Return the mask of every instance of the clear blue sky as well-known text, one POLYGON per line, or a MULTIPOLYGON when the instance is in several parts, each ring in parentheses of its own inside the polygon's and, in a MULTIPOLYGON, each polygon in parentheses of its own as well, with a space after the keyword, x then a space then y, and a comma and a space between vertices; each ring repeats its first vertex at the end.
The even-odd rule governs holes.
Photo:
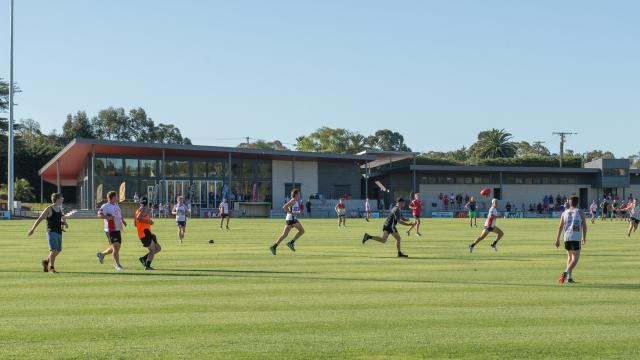
MULTIPOLYGON (((172 1, 131 0, 85 1, 16 0, 16 24, 15 77, 23 92, 17 98, 16 118, 36 118, 46 131, 61 127, 67 113, 85 109, 91 116, 107 106, 144 107, 156 122, 176 123, 196 144, 236 145, 243 136, 294 143, 295 137, 323 126, 342 127, 368 134, 382 127, 400 131, 414 150, 451 150, 473 142, 478 131, 493 127, 509 129, 517 140, 547 141, 552 151, 558 151, 557 139, 550 134, 561 129, 581 133, 569 139, 568 148, 582 151, 593 148, 611 149, 618 157, 640 152, 640 2, 635 0, 437 1, 378 1, 374 0, 172 1)), ((0 0, 0 77, 8 78, 8 0, 0 0)))

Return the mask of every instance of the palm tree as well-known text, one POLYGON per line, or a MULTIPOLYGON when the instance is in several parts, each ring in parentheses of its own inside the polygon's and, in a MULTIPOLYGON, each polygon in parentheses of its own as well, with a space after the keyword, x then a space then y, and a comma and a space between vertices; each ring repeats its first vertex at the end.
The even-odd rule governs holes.
POLYGON ((511 141, 513 135, 504 130, 492 129, 490 130, 481 132, 478 136, 478 141, 473 146, 476 157, 483 159, 508 158, 512 158, 516 156, 517 151, 517 147, 515 143, 511 141))
MULTIPOLYGON (((35 197, 34 193, 35 189, 31 186, 28 180, 21 178, 16 178, 14 185, 14 196, 15 200, 24 202, 28 202, 33 201, 35 197)), ((7 200, 7 185, 3 183, 0 187, 0 198, 7 200)))

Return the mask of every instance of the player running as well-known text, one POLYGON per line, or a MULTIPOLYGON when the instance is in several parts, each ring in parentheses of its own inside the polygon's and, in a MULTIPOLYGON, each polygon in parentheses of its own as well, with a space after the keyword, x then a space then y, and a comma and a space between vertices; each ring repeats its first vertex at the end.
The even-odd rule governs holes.
POLYGON ((126 222, 122 217, 121 210, 117 202, 116 191, 108 191, 107 196, 108 202, 103 205, 98 212, 98 217, 104 219, 104 230, 108 239, 109 247, 105 250, 96 254, 98 260, 102 265, 104 262, 104 257, 107 255, 112 254, 115 265, 115 270, 119 271, 124 269, 123 268, 119 261, 119 252, 121 247, 122 239, 121 232, 124 225, 126 228, 126 222))
POLYGON ((145 270, 155 270, 151 266, 151 264, 154 259, 155 255, 161 251, 161 247, 157 240, 156 235, 151 232, 151 227, 154 223, 149 214, 150 210, 148 207, 148 199, 144 196, 140 198, 140 207, 136 210, 134 218, 134 223, 136 227, 138 236, 143 246, 148 249, 148 253, 142 257, 138 258, 145 270))
POLYGON ((402 258, 407 258, 408 256, 401 251, 401 237, 397 229, 397 224, 399 223, 406 226, 410 226, 415 225, 402 216, 402 209, 405 204, 405 200, 402 198, 397 198, 395 207, 390 212, 384 223, 382 236, 372 236, 365 232, 362 242, 364 244, 371 239, 382 243, 386 243, 390 235, 396 239, 397 257, 402 258))
POLYGON ((562 214, 555 244, 556 248, 560 248, 560 238, 564 233, 564 242, 568 257, 567 258, 566 267, 559 279, 559 283, 562 284, 566 281, 570 283, 575 283, 572 274, 573 269, 576 267, 580 257, 581 245, 586 244, 587 232, 587 227, 584 213, 578 208, 579 200, 577 196, 570 197, 570 207, 562 214))
POLYGON ((498 217, 498 213, 497 208, 498 204, 498 200, 494 198, 492 201, 492 206, 489 210, 485 224, 483 230, 481 234, 473 243, 469 245, 469 249, 470 253, 472 253, 476 245, 483 240, 492 232, 497 234, 496 240, 490 245, 495 251, 498 251, 497 246, 498 242, 503 238, 504 234, 502 230, 496 226, 496 221, 498 217))
POLYGON ((474 197, 472 196, 465 206, 465 207, 468 211, 468 215, 470 220, 470 227, 477 227, 477 217, 478 219, 477 203, 474 197))
POLYGON ((629 219, 630 224, 628 233, 628 237, 631 237, 631 232, 635 233, 640 223, 640 202, 635 198, 630 200, 625 209, 629 214, 630 218, 629 219))
POLYGON ((335 210, 339 220, 338 227, 342 226, 346 227, 346 212, 347 214, 346 206, 344 202, 344 198, 340 198, 338 202, 335 207, 335 210))
POLYGON ((46 233, 50 251, 47 259, 43 259, 41 263, 43 267, 43 271, 53 274, 58 273, 55 269, 55 260, 56 258, 62 250, 62 237, 63 227, 68 227, 62 208, 63 198, 61 193, 52 193, 51 198, 52 204, 47 207, 41 214, 27 233, 28 236, 32 236, 35 230, 42 221, 46 219, 46 233))
POLYGON ((172 211, 172 214, 176 216, 176 222, 178 229, 179 244, 182 244, 185 235, 188 209, 184 203, 184 196, 177 196, 177 202, 172 211))
POLYGON ((269 248, 272 254, 276 256, 276 251, 279 244, 285 239, 286 239, 292 229, 296 227, 297 232, 293 239, 286 244, 291 251, 295 252, 295 243, 305 232, 303 227, 296 217, 300 213, 299 200, 301 195, 299 189, 293 189, 291 192, 291 198, 288 202, 284 204, 283 209, 286 213, 284 230, 273 245, 269 248))
POLYGON ((226 229, 230 231, 229 224, 230 218, 229 205, 226 199, 222 199, 222 200, 219 206, 219 212, 221 220, 220 223, 220 229, 222 229, 224 220, 226 219, 226 229))
POLYGON ((593 201, 589 208, 591 216, 591 223, 594 224, 597 217, 598 207, 597 201, 595 200, 593 200, 593 201))
POLYGON ((409 207, 412 210, 412 214, 415 220, 412 226, 408 229, 407 234, 409 237, 411 231, 415 226, 416 230, 416 236, 423 236, 420 232, 421 220, 421 213, 423 205, 423 202, 420 197, 419 193, 414 194, 414 200, 410 202, 409 207))

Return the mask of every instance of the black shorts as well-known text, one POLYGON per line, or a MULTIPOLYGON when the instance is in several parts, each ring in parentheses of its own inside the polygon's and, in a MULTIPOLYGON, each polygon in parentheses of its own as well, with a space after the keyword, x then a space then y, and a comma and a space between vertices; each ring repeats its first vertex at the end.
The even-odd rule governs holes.
POLYGON ((286 220, 285 222, 287 226, 292 226, 300 222, 298 220, 294 218, 295 219, 290 220, 286 220))
POLYGON ((566 241, 565 244, 565 249, 568 251, 580 251, 581 249, 581 242, 579 241, 566 241))
POLYGON ((150 230, 146 229, 144 231, 145 235, 146 236, 140 239, 144 247, 148 248, 152 243, 156 243, 157 245, 157 239, 156 235, 150 232, 150 230))
POLYGON ((484 227, 484 230, 488 232, 495 232, 495 227, 484 227))
POLYGON ((223 219, 230 217, 230 215, 226 213, 222 213, 224 214, 220 214, 220 217, 223 219))
POLYGON ((637 225, 640 224, 640 219, 636 218, 630 218, 630 221, 637 225))
POLYGON ((338 215, 339 219, 340 217, 341 219, 346 217, 346 215, 338 215))
POLYGON ((397 227, 395 226, 384 226, 383 228, 383 232, 388 232, 390 234, 397 234, 398 232, 397 227))
POLYGON ((119 231, 112 231, 110 232, 105 232, 106 235, 108 240, 109 244, 120 243, 122 243, 121 232, 119 231))
POLYGON ((186 227, 186 220, 184 221, 176 221, 178 227, 186 227))

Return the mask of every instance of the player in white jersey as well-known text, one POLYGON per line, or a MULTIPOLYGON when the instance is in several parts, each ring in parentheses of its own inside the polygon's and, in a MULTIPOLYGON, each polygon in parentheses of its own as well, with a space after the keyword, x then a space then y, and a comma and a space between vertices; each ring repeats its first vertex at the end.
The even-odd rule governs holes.
POLYGON ((368 198, 366 198, 364 206, 365 208, 365 219, 368 223, 370 220, 369 220, 371 217, 371 210, 370 203, 368 198))
POLYGON ((291 251, 295 252, 295 243, 305 232, 304 228, 296 217, 300 212, 299 202, 301 194, 299 189, 293 189, 291 192, 291 199, 283 205, 283 209, 285 213, 285 225, 282 233, 273 245, 269 248, 272 254, 276 255, 277 246, 284 240, 286 239, 292 229, 296 228, 298 231, 291 241, 286 244, 291 251))
POLYGON ((178 229, 179 244, 182 244, 185 235, 188 212, 187 207, 184 202, 184 196, 178 196, 176 200, 176 204, 172 210, 172 214, 176 216, 176 222, 178 229))
POLYGON ((597 205, 597 200, 593 200, 593 201, 589 208, 591 216, 591 223, 594 224, 597 217, 598 207, 599 209, 598 203, 597 205))
POLYGON ((224 220, 226 219, 226 230, 230 230, 229 226, 230 216, 229 205, 226 199, 222 199, 222 200, 219 206, 219 214, 221 219, 220 224, 220 229, 222 229, 224 220))
POLYGON ((342 226, 346 227, 346 217, 347 211, 345 202, 344 198, 340 198, 339 201, 335 207, 335 210, 339 220, 338 228, 342 226))
POLYGON ((501 229, 496 226, 496 222, 499 214, 497 210, 498 204, 498 200, 493 198, 492 202, 492 206, 489 210, 485 224, 483 230, 481 234, 473 243, 469 245, 469 251, 472 253, 476 245, 483 240, 492 232, 497 235, 496 240, 490 245, 496 252, 498 242, 504 237, 504 233, 501 229))
POLYGON ((108 239, 109 247, 105 250, 96 254, 98 261, 102 264, 106 255, 112 254, 114 261, 116 270, 120 272, 123 268, 119 261, 119 252, 121 247, 122 239, 121 232, 126 223, 122 216, 121 210, 117 202, 117 195, 115 191, 108 191, 107 196, 108 202, 102 205, 98 212, 98 217, 104 219, 104 230, 108 239))
POLYGON ((630 237, 632 232, 636 233, 639 223, 640 225, 640 202, 635 198, 628 203, 624 209, 629 212, 629 220, 630 224, 628 233, 628 237, 630 237))
POLYGON ((578 207, 580 199, 576 196, 570 197, 570 207, 563 212, 560 223, 555 244, 556 248, 560 248, 560 238, 564 235, 564 242, 567 253, 567 258, 566 267, 559 279, 560 284, 567 282, 571 283, 575 282, 572 276, 572 271, 577 265, 580 258, 580 254, 582 245, 586 244, 587 232, 586 218, 583 212, 578 207))

